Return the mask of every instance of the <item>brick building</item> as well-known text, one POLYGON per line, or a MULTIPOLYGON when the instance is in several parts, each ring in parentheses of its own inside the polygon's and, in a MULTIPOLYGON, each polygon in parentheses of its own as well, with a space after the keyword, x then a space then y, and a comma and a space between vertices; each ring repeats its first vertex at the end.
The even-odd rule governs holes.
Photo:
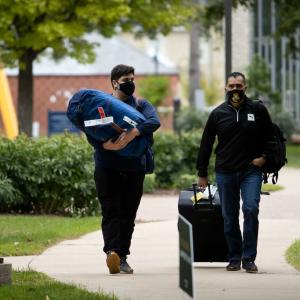
MULTIPOLYGON (((124 40, 118 37, 107 39, 95 34, 93 34, 88 36, 91 41, 100 43, 101 46, 96 46, 96 59, 93 64, 83 65, 70 58, 66 58, 57 62, 53 61, 50 57, 44 56, 38 61, 34 63, 33 74, 34 72, 34 92, 33 119, 35 131, 34 135, 48 135, 48 120, 49 112, 61 112, 65 111, 68 104, 68 100, 72 94, 81 88, 87 88, 100 89, 107 92, 111 92, 110 77, 110 70, 117 64, 121 63, 135 66, 137 86, 139 81, 147 76, 156 74, 160 75, 164 75, 169 78, 170 96, 165 99, 163 105, 169 113, 163 113, 161 117, 162 125, 162 129, 172 129, 172 99, 178 95, 179 75, 175 68, 158 63, 154 59, 130 45, 124 40)), ((17 100, 17 70, 14 69, 6 71, 8 78, 11 91, 15 104, 17 100)), ((139 96, 137 88, 136 96, 139 96)))

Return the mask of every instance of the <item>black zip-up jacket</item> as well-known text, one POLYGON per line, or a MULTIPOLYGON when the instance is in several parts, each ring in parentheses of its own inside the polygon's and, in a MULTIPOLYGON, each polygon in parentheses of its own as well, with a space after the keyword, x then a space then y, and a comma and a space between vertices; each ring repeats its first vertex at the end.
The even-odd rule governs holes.
POLYGON ((215 108, 211 113, 206 124, 203 134, 199 150, 196 168, 200 177, 207 177, 207 170, 215 138, 217 135, 218 143, 215 150, 216 156, 215 170, 218 172, 229 172, 242 170, 248 166, 254 158, 258 158, 264 155, 267 160, 270 150, 267 142, 272 139, 273 129, 272 121, 266 108, 260 101, 253 101, 245 96, 245 99, 240 108, 236 109, 227 101, 215 108))

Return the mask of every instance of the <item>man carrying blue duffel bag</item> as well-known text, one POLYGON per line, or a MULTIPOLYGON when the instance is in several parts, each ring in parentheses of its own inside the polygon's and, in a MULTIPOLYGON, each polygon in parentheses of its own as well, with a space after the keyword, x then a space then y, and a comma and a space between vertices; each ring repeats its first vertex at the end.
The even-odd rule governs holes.
POLYGON ((94 148, 95 171, 94 175, 98 197, 100 202, 102 213, 102 230, 104 241, 103 251, 107 254, 106 263, 111 274, 121 273, 132 274, 133 270, 127 262, 137 212, 143 192, 143 184, 146 173, 152 173, 154 167, 152 147, 153 139, 153 132, 160 128, 160 123, 155 109, 146 99, 138 100, 133 96, 135 88, 133 67, 124 65, 116 65, 111 72, 111 82, 113 89, 112 95, 106 94, 100 91, 92 90, 81 90, 72 97, 70 101, 67 114, 70 120, 85 133, 89 142, 94 148))

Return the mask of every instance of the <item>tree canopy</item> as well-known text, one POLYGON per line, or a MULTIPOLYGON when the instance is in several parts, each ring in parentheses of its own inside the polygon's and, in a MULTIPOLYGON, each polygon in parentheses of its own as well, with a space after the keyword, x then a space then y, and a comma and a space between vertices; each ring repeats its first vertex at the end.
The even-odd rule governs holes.
POLYGON ((95 30, 107 37, 114 35, 119 30, 131 31, 137 34, 147 34, 153 36, 157 33, 167 34, 175 25, 182 25, 193 13, 188 0, 181 1, 177 0, 160 1, 142 0, 79 0, 15 0, 11 1, 0 0, 0 59, 7 65, 16 65, 21 59, 23 54, 31 50, 34 57, 48 48, 52 48, 54 57, 62 57, 66 55, 73 57, 82 62, 90 62, 93 58, 92 46, 84 38, 84 34, 95 30))
POLYGON ((54 58, 61 58, 65 56, 69 56, 83 63, 92 62, 94 58, 93 45, 85 39, 85 33, 96 31, 107 37, 111 36, 121 31, 130 31, 138 35, 146 34, 152 37, 159 33, 166 34, 175 26, 184 24, 194 13, 192 0, 167 0, 161 1, 147 0, 26 0, 0 0, 0 61, 7 66, 15 66, 19 67, 18 106, 19 129, 31 136, 32 120, 32 88, 33 84, 32 65, 34 60, 46 49, 50 49, 54 58))
POLYGON ((277 37, 284 36, 289 37, 289 42, 290 50, 295 53, 295 52, 300 50, 299 32, 298 35, 298 45, 297 42, 297 38, 295 35, 297 31, 300 32, 300 1, 296 0, 274 0, 276 5, 278 20, 277 37))
MULTIPOLYGON (((197 16, 203 27, 206 31, 206 32, 212 27, 218 30, 221 30, 222 26, 222 21, 225 15, 225 2, 227 1, 221 0, 207 0, 205 4, 201 7, 197 16)), ((255 0, 232 0, 232 6, 235 10, 239 5, 250 8, 254 3, 255 0)))

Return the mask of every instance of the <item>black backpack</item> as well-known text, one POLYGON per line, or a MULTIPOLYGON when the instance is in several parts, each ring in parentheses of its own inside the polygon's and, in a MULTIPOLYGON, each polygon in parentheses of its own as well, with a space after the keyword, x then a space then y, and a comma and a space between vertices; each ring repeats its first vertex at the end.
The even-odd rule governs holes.
POLYGON ((272 183, 276 185, 278 178, 278 173, 281 168, 287 163, 286 152, 286 143, 285 145, 286 140, 283 135, 283 133, 279 126, 277 124, 273 123, 273 137, 272 141, 268 142, 270 143, 270 149, 272 149, 272 153, 269 154, 266 162, 264 166, 263 167, 263 177, 264 183, 267 183, 270 176, 272 177, 272 183))

